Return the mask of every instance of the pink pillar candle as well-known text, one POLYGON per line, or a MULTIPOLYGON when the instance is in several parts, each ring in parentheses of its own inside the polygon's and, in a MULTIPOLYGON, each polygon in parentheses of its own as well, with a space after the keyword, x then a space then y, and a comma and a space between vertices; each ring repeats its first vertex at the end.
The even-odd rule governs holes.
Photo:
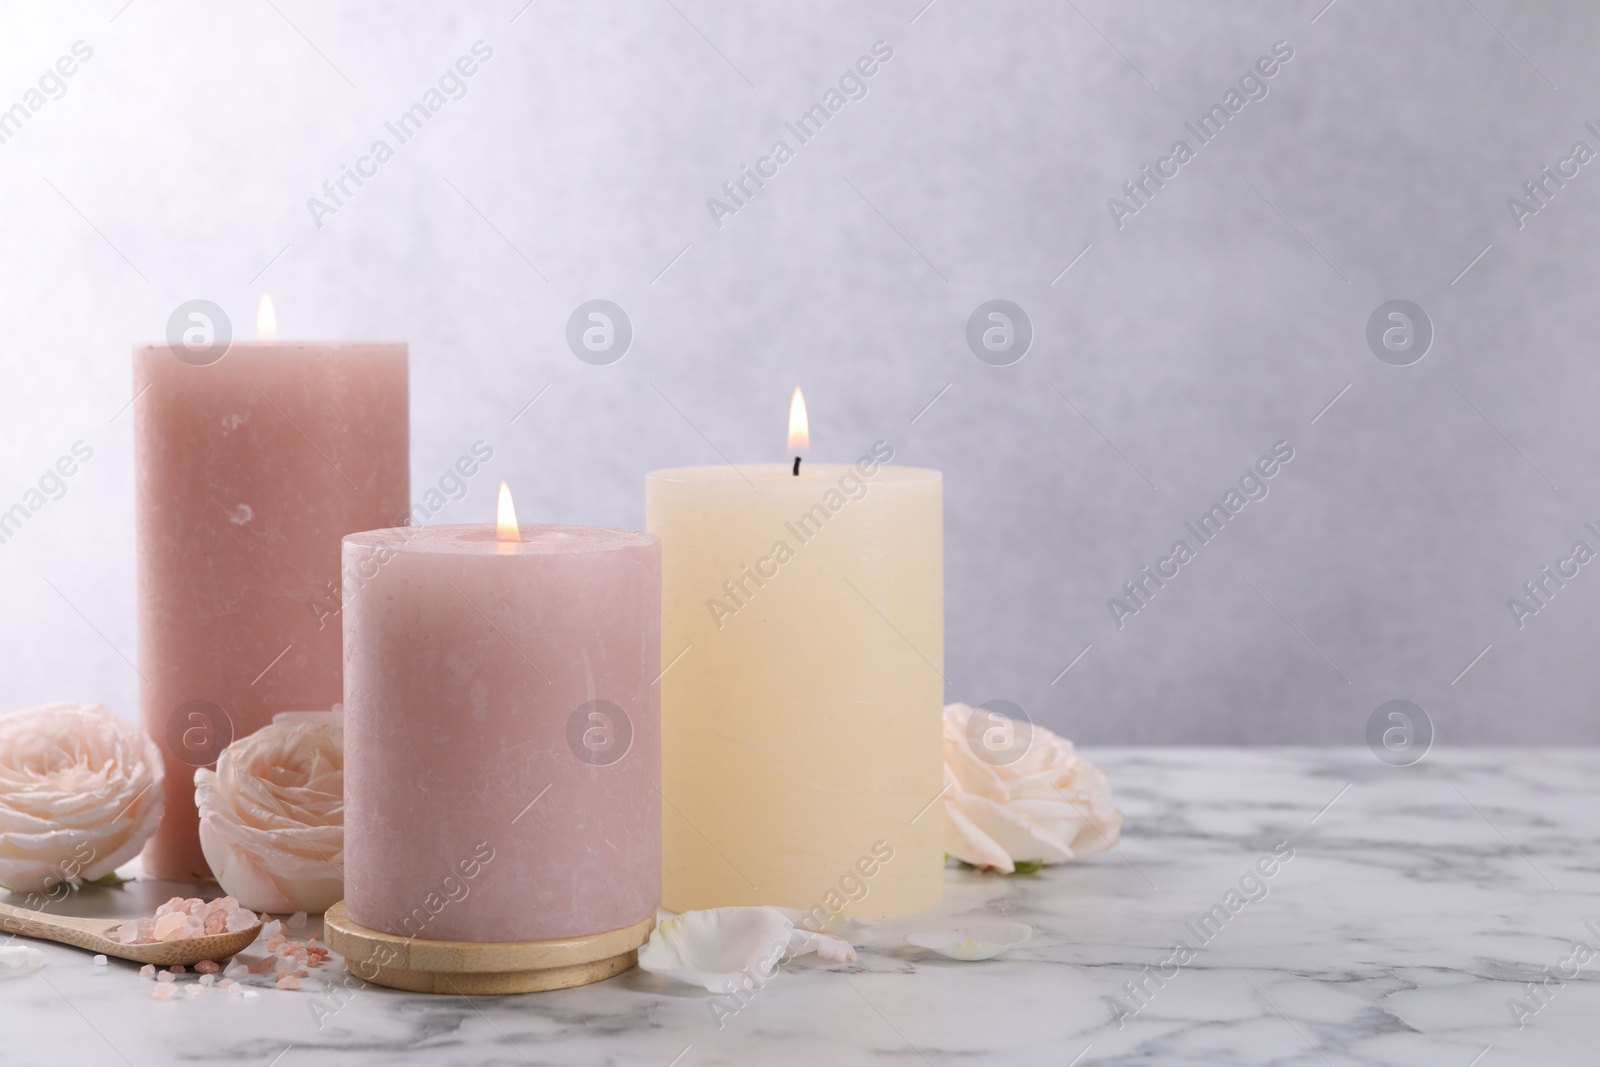
POLYGON ((143 853, 146 871, 155 877, 194 882, 211 876, 198 842, 193 770, 213 763, 227 741, 253 733, 283 710, 328 709, 341 699, 339 596, 340 538, 347 533, 404 520, 409 488, 407 349, 403 343, 238 342, 208 366, 187 363, 165 344, 134 347, 133 354, 141 718, 166 760, 164 819, 143 853))
POLYGON ((344 538, 346 907, 351 920, 374 930, 435 940, 528 941, 590 935, 628 926, 653 916, 660 897, 661 841, 658 682, 660 651, 660 543, 642 532, 567 526, 521 526, 521 541, 502 541, 488 524, 381 529, 344 538))

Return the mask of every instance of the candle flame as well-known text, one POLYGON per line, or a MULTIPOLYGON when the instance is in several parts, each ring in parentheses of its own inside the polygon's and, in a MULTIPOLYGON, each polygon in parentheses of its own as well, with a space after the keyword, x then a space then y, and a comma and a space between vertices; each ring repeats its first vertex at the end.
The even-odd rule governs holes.
POLYGON ((792 394, 789 417, 788 436, 788 447, 789 453, 797 456, 804 453, 809 447, 809 426, 805 401, 800 387, 796 386, 792 394))
POLYGON ((511 493, 507 484, 502 482, 499 490, 497 514, 497 540, 515 542, 521 540, 519 527, 513 504, 511 493))
POLYGON ((269 294, 264 292, 259 300, 256 323, 257 340, 268 341, 276 340, 278 334, 277 319, 274 305, 269 294))

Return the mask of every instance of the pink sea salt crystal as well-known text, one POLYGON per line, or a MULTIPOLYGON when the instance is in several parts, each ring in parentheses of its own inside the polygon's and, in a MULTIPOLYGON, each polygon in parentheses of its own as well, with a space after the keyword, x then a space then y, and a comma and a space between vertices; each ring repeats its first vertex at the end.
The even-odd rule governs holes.
POLYGON ((244 931, 257 924, 257 915, 239 907, 235 898, 225 897, 209 902, 196 898, 173 897, 157 909, 154 917, 128 921, 112 929, 108 936, 119 943, 127 945, 155 944, 224 933, 244 931))
POLYGON ((229 979, 237 979, 242 978, 249 973, 249 968, 240 960, 236 958, 227 965, 223 972, 224 976, 229 979))
POLYGON ((172 998, 176 992, 176 987, 169 984, 157 984, 153 990, 151 995, 153 1000, 167 1000, 172 998))
POLYGON ((153 978, 155 975, 155 968, 153 964, 146 964, 140 968, 139 974, 141 978, 153 978))
POLYGON ((186 994, 191 997, 197 996, 201 995, 204 991, 202 987, 198 985, 190 985, 186 987, 186 994))
POLYGON ((220 965, 214 961, 210 960, 201 960, 195 966, 196 973, 204 975, 213 975, 222 969, 220 965))
POLYGON ((227 988, 228 995, 233 996, 240 996, 244 995, 246 991, 243 985, 236 983, 232 983, 227 988))
POLYGON ((202 987, 209 987, 217 981, 215 973, 205 973, 200 976, 198 985, 202 987))
POLYGON ((186 973, 187 969, 185 965, 179 964, 175 964, 170 967, 171 972, 174 974, 181 974, 186 973))
POLYGON ((269 939, 282 935, 282 923, 277 920, 272 920, 265 923, 262 930, 262 935, 269 939))
POLYGON ((153 931, 155 939, 159 941, 170 941, 179 939, 182 935, 185 927, 185 916, 180 913, 169 912, 156 920, 153 931))
POLYGON ((302 910, 294 913, 287 921, 287 926, 292 929, 303 929, 307 924, 308 914, 302 910))
POLYGON ((169 970, 164 970, 156 975, 157 983, 170 983, 175 982, 175 975, 169 970))
POLYGON ((279 978, 274 986, 279 989, 287 989, 291 990, 299 988, 299 978, 292 974, 289 974, 279 978))
POLYGON ((218 988, 228 988, 237 984, 232 978, 224 977, 216 983, 218 988))

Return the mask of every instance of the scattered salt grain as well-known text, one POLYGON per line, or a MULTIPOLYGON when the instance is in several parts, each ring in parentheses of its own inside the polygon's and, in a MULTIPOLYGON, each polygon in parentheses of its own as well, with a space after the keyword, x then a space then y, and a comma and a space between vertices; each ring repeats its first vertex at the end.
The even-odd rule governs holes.
POLYGON ((153 978, 155 975, 155 968, 153 964, 146 964, 140 968, 139 974, 141 978, 153 978))
POLYGON ((8 945, 0 948, 0 978, 24 974, 42 968, 45 964, 46 958, 42 950, 26 945, 8 945))
POLYGON ((244 977, 250 972, 248 967, 241 961, 236 958, 229 963, 222 973, 228 979, 239 979, 244 977))
POLYGON ((156 975, 158 983, 171 983, 175 982, 175 975, 169 970, 164 970, 156 975))
POLYGON ((278 978, 275 987, 279 989, 286 989, 291 990, 299 988, 299 978, 291 973, 278 978))
POLYGON ((174 974, 181 974, 186 973, 187 969, 185 965, 177 964, 170 967, 171 972, 174 974))
POLYGON ((157 984, 153 990, 151 995, 153 1000, 169 1000, 176 994, 176 986, 169 984, 157 984))
POLYGON ((208 987, 213 985, 217 980, 214 973, 207 973, 200 976, 198 984, 201 987, 208 987))
POLYGON ((198 985, 190 985, 186 987, 186 994, 191 997, 200 996, 204 991, 202 987, 198 985))
POLYGON ((246 990, 244 986, 237 983, 233 983, 227 986, 227 995, 234 996, 241 996, 245 994, 246 990))
POLYGON ((106 955, 102 954, 98 954, 93 957, 92 963, 96 967, 108 967, 108 960, 106 955))
POLYGON ((293 929, 303 929, 307 924, 308 917, 305 911, 299 911, 294 913, 287 921, 288 928, 293 929))
POLYGON ((210 960, 200 960, 194 967, 195 972, 202 975, 213 975, 221 970, 220 965, 214 961, 210 960))

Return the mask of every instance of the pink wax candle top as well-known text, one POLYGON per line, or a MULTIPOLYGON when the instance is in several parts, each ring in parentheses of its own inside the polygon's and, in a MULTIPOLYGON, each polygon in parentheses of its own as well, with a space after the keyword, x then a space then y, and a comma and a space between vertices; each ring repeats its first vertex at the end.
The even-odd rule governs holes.
POLYGON ((488 525, 398 528, 345 537, 346 903, 351 920, 374 929, 428 939, 523 941, 586 935, 628 926, 652 915, 660 897, 660 835, 658 680, 660 653, 659 540, 639 531, 531 524, 499 529, 488 525))

